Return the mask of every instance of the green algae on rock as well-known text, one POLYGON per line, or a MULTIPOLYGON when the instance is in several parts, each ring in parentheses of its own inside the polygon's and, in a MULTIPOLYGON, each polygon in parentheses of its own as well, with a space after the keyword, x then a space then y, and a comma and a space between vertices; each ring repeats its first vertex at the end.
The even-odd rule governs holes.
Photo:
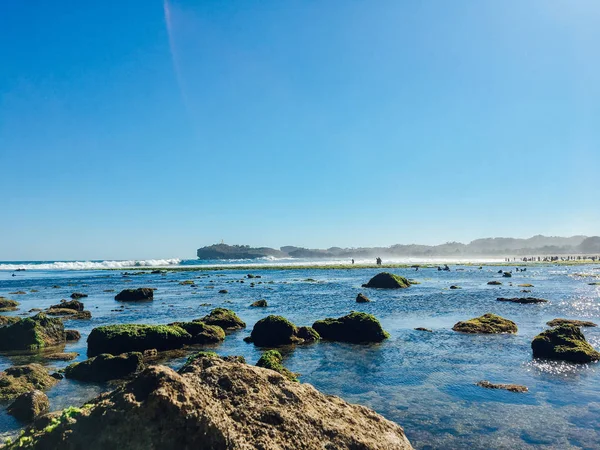
POLYGON ((0 297, 0 312, 14 311, 18 309, 19 302, 4 297, 0 297))
POLYGON ((232 331, 245 328, 246 326, 245 322, 240 319, 233 311, 225 308, 215 308, 206 316, 197 320, 209 325, 214 325, 219 326, 226 331, 232 331))
POLYGON ((452 329, 459 332, 468 333, 494 334, 501 333, 517 333, 517 326, 514 322, 491 313, 487 313, 480 317, 471 319, 466 321, 462 321, 455 324, 452 329))
POLYGON ((502 384, 492 383, 486 380, 482 380, 475 384, 481 387, 489 389, 500 389, 507 390, 511 392, 522 393, 528 392, 528 388, 526 386, 513 384, 502 384))
POLYGON ((368 288, 391 289, 395 289, 408 288, 411 284, 407 278, 387 272, 381 272, 370 279, 368 283, 362 285, 362 287, 368 288))
POLYGON ((0 376, 0 402, 4 402, 35 389, 42 390, 46 390, 55 385, 58 381, 50 375, 44 367, 36 363, 26 365, 9 367, 0 376))
POLYGON ((324 339, 328 340, 355 343, 359 343, 380 342, 389 337, 389 333, 383 330, 378 320, 372 315, 360 312, 352 312, 348 315, 338 318, 329 318, 322 320, 316 321, 313 325, 314 330, 324 339))
POLYGON ((296 336, 301 339, 306 343, 314 342, 321 339, 320 335, 311 327, 307 326, 298 327, 296 336))
POLYGON ((0 315, 0 327, 2 326, 9 325, 13 324, 21 320, 21 318, 13 316, 6 316, 0 315))
POLYGON ((562 360, 577 363, 588 363, 592 361, 600 360, 600 352, 596 351, 586 340, 581 330, 578 326, 571 324, 563 324, 541 333, 534 338, 531 344, 534 358, 540 358, 556 360, 562 360))
POLYGON ((18 351, 28 351, 35 350, 60 344, 65 342, 64 325, 60 319, 50 318, 43 314, 42 312, 32 317, 19 320, 9 325, 0 328, 0 350, 7 351, 13 350, 18 351))
POLYGON ((110 325, 94 328, 87 339, 88 347, 88 356, 96 356, 103 353, 107 353, 115 355, 133 351, 143 351, 148 349, 167 350, 180 348, 191 341, 192 337, 189 333, 179 326, 159 325, 125 324, 119 325, 110 325))
POLYGON ((65 300, 60 300, 62 301, 58 304, 49 306, 49 310, 54 309, 68 309, 72 310, 76 312, 79 312, 84 310, 84 303, 83 303, 76 299, 74 299, 69 301, 65 300))
POLYGON ((259 320, 254 326, 250 336, 251 342, 258 346, 267 347, 285 345, 304 342, 297 335, 298 329, 293 323, 281 316, 273 315, 268 316, 259 320))
POLYGON ((208 325, 200 321, 195 321, 191 322, 176 322, 169 325, 179 326, 189 333, 192 337, 190 341, 191 344, 205 344, 221 342, 225 339, 226 336, 224 331, 220 326, 214 325, 208 325))
POLYGON ((82 362, 69 365, 64 372, 66 378, 82 381, 101 382, 117 379, 121 379, 140 371, 144 369, 143 356, 140 352, 131 352, 115 356, 108 354, 101 354, 82 362))
POLYGON ((276 350, 269 350, 262 354, 256 365, 256 366, 268 369, 275 371, 279 373, 291 381, 298 381, 297 374, 292 372, 283 366, 282 362, 283 358, 280 352, 276 350))
POLYGON ((569 324, 574 325, 580 327, 597 327, 596 323, 589 321, 584 321, 569 319, 557 318, 547 322, 548 326, 554 327, 565 324, 569 324))

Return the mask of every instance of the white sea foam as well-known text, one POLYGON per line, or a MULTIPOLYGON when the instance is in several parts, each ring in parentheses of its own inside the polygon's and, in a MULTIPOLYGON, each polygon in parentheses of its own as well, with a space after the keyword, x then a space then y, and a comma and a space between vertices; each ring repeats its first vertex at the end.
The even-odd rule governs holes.
POLYGON ((174 258, 172 259, 127 260, 88 261, 61 261, 55 262, 29 263, 16 263, 0 264, 0 270, 13 271, 20 269, 33 270, 87 270, 121 268, 146 267, 160 267, 171 266, 180 264, 181 260, 174 258))

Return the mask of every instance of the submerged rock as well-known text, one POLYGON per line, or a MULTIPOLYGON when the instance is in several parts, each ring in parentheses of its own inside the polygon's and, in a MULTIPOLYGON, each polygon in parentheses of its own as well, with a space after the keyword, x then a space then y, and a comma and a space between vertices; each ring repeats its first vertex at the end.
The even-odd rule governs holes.
POLYGON ((34 363, 26 365, 9 367, 0 375, 0 402, 4 402, 27 392, 34 390, 46 390, 55 385, 58 381, 50 375, 44 367, 39 364, 34 363))
POLYGON ((70 297, 75 300, 82 298, 88 297, 88 295, 83 293, 73 292, 70 297))
POLYGON ((251 304, 250 306, 253 307, 268 307, 268 304, 266 300, 262 299, 257 301, 256 301, 251 304))
POLYGON ((432 330, 427 328, 422 327, 418 327, 414 329, 418 331, 432 332, 432 330))
POLYGON ((461 321, 454 325, 453 330, 465 333, 480 333, 485 334, 508 333, 517 333, 517 326, 514 322, 491 313, 487 313, 480 317, 471 319, 466 321, 461 321))
POLYGON ((74 359, 78 356, 78 353, 74 352, 60 352, 58 353, 52 353, 45 355, 45 358, 49 360, 64 361, 70 361, 74 359))
POLYGON ((148 301, 153 300, 154 290, 150 288, 138 288, 136 289, 125 289, 115 296, 115 300, 120 301, 148 301))
POLYGON ((521 393, 528 392, 528 388, 522 385, 508 384, 495 384, 485 380, 477 382, 478 386, 490 389, 502 389, 507 390, 513 392, 521 393))
POLYGON ((512 277, 512 274, 509 272, 503 272, 503 277, 507 277, 508 278, 512 277))
POLYGON ((94 328, 87 339, 89 356, 95 356, 104 353, 116 355, 123 353, 134 351, 143 351, 147 349, 167 350, 180 348, 191 341, 192 337, 189 333, 179 326, 159 325, 125 324, 119 325, 111 325, 94 328))
POLYGON ((451 285, 449 289, 453 290, 462 289, 460 286, 455 285, 451 285))
POLYGON ((18 309, 19 302, 9 299, 2 297, 0 297, 0 312, 14 311, 18 309))
POLYGON ((0 350, 22 350, 24 351, 35 350, 60 344, 65 342, 64 326, 61 320, 47 317, 44 313, 40 313, 30 318, 22 319, 4 327, 0 327, 0 350))
POLYGON ((92 318, 91 312, 86 310, 84 311, 77 311, 72 309, 58 308, 51 308, 46 311, 46 314, 50 316, 60 316, 64 320, 88 320, 92 318))
POLYGON ((564 324, 541 333, 534 338, 531 345, 534 358, 540 358, 558 360, 562 360, 577 363, 585 363, 600 360, 600 352, 596 351, 586 340, 579 327, 571 324, 564 324))
POLYGON ((143 356, 140 352, 131 352, 115 356, 108 354, 101 354, 82 362, 69 365, 65 370, 65 377, 81 381, 102 382, 117 379, 121 379, 133 374, 144 369, 143 356))
POLYGON ((329 318, 322 320, 316 321, 313 325, 314 330, 324 339, 328 340, 355 343, 359 343, 380 342, 389 337, 389 334, 383 330, 378 320, 372 315, 360 312, 353 312, 340 318, 329 318))
POLYGON ((498 300, 496 301, 506 302, 510 302, 523 304, 540 303, 546 303, 549 301, 544 299, 531 297, 525 297, 505 298, 501 297, 496 299, 498 300))
POLYGON ((298 381, 297 374, 293 373, 283 366, 283 358, 280 352, 276 350, 269 350, 263 353, 256 365, 260 367, 276 371, 282 375, 286 378, 291 381, 298 381))
POLYGON ((499 281, 497 281, 493 280, 495 281, 490 281, 486 284, 491 285, 501 285, 503 284, 499 281))
POLYGON ((371 300, 367 297, 361 293, 359 293, 356 298, 356 302, 359 303, 364 303, 371 302, 371 300))
POLYGON ((228 331, 232 331, 245 328, 246 324, 231 310, 224 308, 215 308, 206 316, 198 320, 210 325, 215 325, 220 326, 223 330, 228 331))
POLYGON ((257 322, 254 326, 250 336, 251 340, 255 345, 265 347, 272 347, 297 343, 301 343, 303 340, 297 336, 298 329, 293 323, 281 316, 270 315, 257 322))
POLYGON ((573 320, 569 319, 557 318, 547 322, 548 326, 554 327, 566 324, 574 325, 578 327, 597 327, 597 324, 593 322, 587 321, 573 320))
MULTIPOLYGON (((31 447, 42 449, 68 449, 83 448, 87 450, 122 449, 300 449, 336 449, 407 450, 412 448, 401 427, 365 407, 349 404, 338 397, 323 395, 310 385, 290 381, 281 375, 270 370, 212 356, 197 358, 178 373, 167 367, 155 366, 147 369, 130 382, 110 393, 100 396, 81 409, 68 409, 45 430, 34 430, 23 437, 31 447)), ((18 449, 22 442, 16 441, 12 446, 18 449)))
POLYGON ((386 272, 382 272, 371 278, 368 283, 362 285, 363 287, 368 288, 393 289, 408 288, 410 284, 409 280, 404 277, 393 274, 386 272))
POLYGON ((38 416, 48 413, 50 407, 49 400, 46 394, 39 390, 32 390, 32 391, 24 393, 18 396, 12 404, 8 407, 7 412, 18 420, 27 423, 31 422, 38 416))
POLYGON ((178 322, 170 324, 181 327, 191 335, 191 339, 190 343, 195 344, 204 344, 222 342, 225 338, 225 332, 221 327, 214 325, 208 325, 200 321, 195 321, 191 322, 178 322))

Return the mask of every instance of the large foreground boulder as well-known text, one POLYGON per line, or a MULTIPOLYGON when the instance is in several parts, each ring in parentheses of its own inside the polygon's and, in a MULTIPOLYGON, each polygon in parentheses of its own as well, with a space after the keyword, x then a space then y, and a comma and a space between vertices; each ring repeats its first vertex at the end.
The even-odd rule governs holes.
POLYGON ((120 301, 148 301, 153 300, 154 290, 150 288, 138 288, 136 289, 125 289, 115 296, 115 300, 120 301))
POLYGON ((88 356, 95 356, 103 353, 107 353, 115 355, 133 351, 138 351, 142 352, 148 349, 167 350, 179 348, 186 344, 190 343, 192 336, 181 327, 172 325, 120 324, 122 325, 111 325, 94 328, 87 339, 88 347, 88 356))
POLYGON ((32 422, 35 418, 48 412, 50 407, 49 400, 46 394, 39 390, 33 390, 19 395, 12 404, 8 407, 7 412, 18 420, 27 423, 32 422))
POLYGON ((8 448, 61 449, 65 450, 144 449, 288 449, 341 449, 404 450, 412 448, 401 427, 365 407, 350 404, 337 397, 323 395, 310 385, 289 381, 278 373, 238 362, 209 356, 197 358, 178 373, 167 367, 157 366, 148 368, 135 379, 114 391, 96 398, 80 409, 68 409, 55 421, 53 426, 27 433, 8 448))
POLYGON ((0 327, 0 350, 5 351, 29 351, 57 345, 65 342, 64 326, 61 320, 47 317, 44 313, 40 313, 35 316, 28 318, 22 319, 4 327, 0 327))
POLYGON ((232 331, 245 328, 247 324, 239 318, 233 311, 225 308, 215 308, 207 316, 197 320, 209 325, 215 325, 220 327, 226 331, 232 331))
POLYGON ((454 332, 455 331, 466 333, 497 334, 504 333, 508 333, 512 334, 517 333, 518 329, 515 323, 498 315, 487 313, 480 317, 456 323, 453 327, 454 332))
POLYGON ((354 311, 347 315, 339 318, 329 318, 317 321, 312 326, 317 333, 324 339, 328 340, 355 343, 361 343, 380 342, 389 337, 388 333, 384 331, 379 322, 373 315, 354 311))
POLYGON ((600 360, 600 352, 597 351, 586 341, 585 337, 578 326, 570 324, 564 324, 555 328, 542 332, 534 338, 531 345, 534 358, 539 358, 568 361, 576 363, 585 363, 600 360))
POLYGON ((393 274, 386 272, 382 272, 373 277, 368 283, 362 285, 362 287, 369 288, 392 289, 408 288, 411 284, 409 280, 404 277, 393 274))
POLYGON ((69 365, 65 370, 65 377, 72 379, 83 381, 102 382, 117 379, 121 379, 140 371, 144 369, 143 356, 140 352, 132 352, 114 356, 107 354, 101 354, 82 362, 69 365))
POLYGON ((14 398, 24 393, 34 390, 46 390, 55 385, 58 381, 50 375, 44 367, 39 364, 34 363, 26 365, 9 367, 2 373, 0 373, 0 403, 14 398))

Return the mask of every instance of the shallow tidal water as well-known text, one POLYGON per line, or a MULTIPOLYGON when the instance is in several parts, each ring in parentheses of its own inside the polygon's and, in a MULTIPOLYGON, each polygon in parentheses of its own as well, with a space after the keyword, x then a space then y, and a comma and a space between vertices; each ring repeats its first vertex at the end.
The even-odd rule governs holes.
MULTIPOLYGON (((558 317, 589 320, 600 323, 600 287, 587 284, 600 280, 599 265, 573 266, 530 266, 526 272, 514 272, 514 267, 505 265, 504 270, 513 270, 513 278, 502 278, 496 266, 452 266, 450 273, 431 269, 388 269, 422 283, 406 289, 391 291, 360 288, 378 269, 304 269, 282 270, 253 268, 250 272, 263 278, 239 282, 249 271, 236 270, 169 272, 165 275, 147 274, 124 277, 120 271, 72 271, 44 270, 13 273, 0 271, 0 295, 21 302, 17 315, 35 308, 45 308, 78 291, 90 295, 82 300, 94 317, 88 321, 66 321, 64 327, 81 331, 82 340, 66 346, 64 351, 80 353, 76 361, 86 360, 86 338, 95 326, 118 323, 163 323, 200 318, 216 307, 232 308, 248 325, 246 330, 229 335, 223 343, 209 348, 223 355, 243 355, 250 364, 255 364, 263 350, 242 341, 257 320, 269 314, 282 315, 298 325, 310 325, 317 319, 342 316, 353 310, 374 314, 392 337, 378 345, 358 345, 324 342, 281 349, 285 365, 324 393, 338 395, 350 402, 366 405, 403 426, 413 446, 418 449, 556 449, 600 449, 600 366, 532 360, 530 344, 534 336, 548 327, 544 323, 558 317), (457 321, 479 316, 490 311, 518 323, 518 335, 465 335, 450 330, 457 321), (115 302, 114 297, 121 288, 156 287, 154 301, 136 304, 115 302), (479 380, 527 385, 528 394, 485 389, 475 385, 479 380), (547 299, 550 303, 529 305, 498 302, 497 297, 533 296, 547 299), (250 308, 251 301, 266 298, 269 308, 250 308), (357 305, 354 298, 361 291, 373 301, 357 305), (522 293, 521 283, 532 283, 531 293, 522 293), (502 280, 503 286, 487 286, 488 280, 502 280), (178 284, 182 280, 195 280, 194 287, 178 284), (433 333, 414 331, 415 327, 431 328, 433 333), (448 290, 451 285, 462 286, 460 290, 448 290), (22 289, 26 295, 9 294, 22 289), (227 289, 229 294, 218 294, 219 289, 227 289)), ((53 410, 80 405, 110 387, 105 384, 81 383, 64 379, 48 392, 53 410)), ((55 370, 67 366, 68 362, 45 361, 40 355, 5 355, 0 355, 0 371, 14 364, 40 362, 55 370)), ((5 412, 6 405, 0 407, 0 435, 14 434, 21 426, 5 412)), ((600 349, 600 328, 583 328, 589 343, 600 349)), ((184 356, 166 362, 175 369, 186 360, 184 356)))

